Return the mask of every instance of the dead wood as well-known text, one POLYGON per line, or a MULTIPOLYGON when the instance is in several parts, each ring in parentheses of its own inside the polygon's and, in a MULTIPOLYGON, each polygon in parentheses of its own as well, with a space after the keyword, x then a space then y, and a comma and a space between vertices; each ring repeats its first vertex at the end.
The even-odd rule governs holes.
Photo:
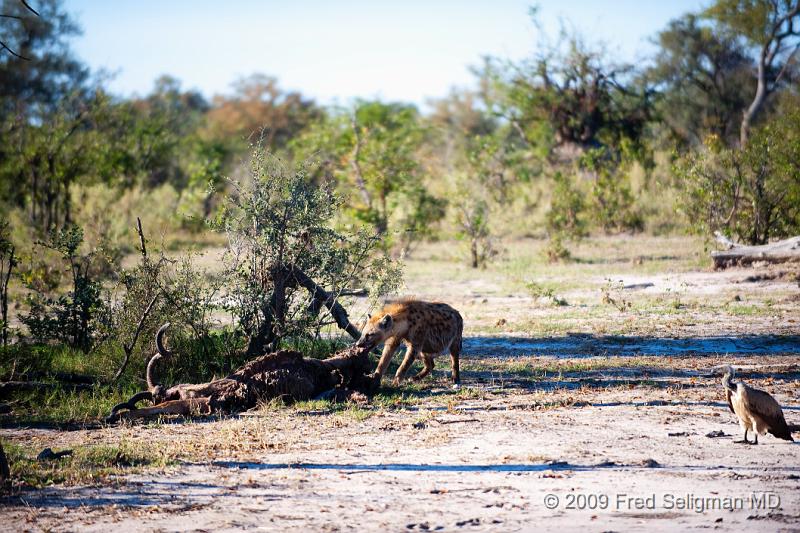
POLYGON ((235 413, 256 407, 259 402, 277 398, 288 402, 310 399, 332 390, 336 391, 334 397, 353 397, 352 390, 369 396, 375 391, 379 383, 370 372, 372 366, 369 359, 368 350, 351 346, 324 360, 306 358, 296 351, 283 350, 261 356, 247 363, 227 377, 205 383, 193 384, 181 384, 166 388, 156 382, 154 375, 156 364, 162 359, 167 359, 173 354, 164 346, 163 337, 169 324, 164 324, 156 335, 157 352, 148 363, 146 374, 148 390, 136 394, 129 400, 114 407, 106 421, 113 422, 123 418, 131 419, 168 414, 188 415, 196 413, 207 414, 212 412, 235 413), (143 400, 150 400, 155 406, 137 409, 136 404, 143 400))
POLYGON ((311 316, 317 317, 323 306, 327 308, 338 327, 346 332, 355 339, 360 338, 360 331, 350 321, 346 311, 336 299, 341 296, 363 294, 363 291, 345 291, 338 293, 329 292, 320 286, 296 265, 290 263, 274 267, 271 273, 272 281, 275 288, 262 308, 263 319, 258 331, 248 340, 247 355, 255 355, 263 353, 269 346, 275 344, 279 340, 274 327, 282 323, 283 311, 286 305, 286 290, 301 287, 307 290, 311 296, 311 302, 308 309, 311 316))
POLYGON ((757 262, 774 263, 796 262, 800 261, 800 236, 798 236, 764 245, 750 246, 737 244, 717 232, 715 237, 718 242, 727 248, 722 251, 715 251, 711 253, 715 269, 722 269, 734 266, 746 266, 757 262))

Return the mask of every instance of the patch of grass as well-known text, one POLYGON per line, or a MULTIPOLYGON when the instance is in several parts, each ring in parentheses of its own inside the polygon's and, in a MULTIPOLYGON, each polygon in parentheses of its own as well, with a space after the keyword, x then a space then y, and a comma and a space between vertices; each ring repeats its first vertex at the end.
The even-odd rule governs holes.
POLYGON ((726 311, 730 314, 734 316, 753 316, 761 314, 765 309, 759 306, 750 304, 732 304, 727 306, 726 311))
POLYGON ((310 400, 307 400, 295 402, 291 405, 292 409, 299 412, 303 412, 330 411, 334 410, 337 405, 340 405, 324 399, 314 399, 310 400))
POLYGON ((75 447, 70 455, 56 459, 39 461, 37 457, 40 451, 25 445, 5 442, 3 446, 7 456, 11 473, 12 491, 41 488, 60 483, 72 484, 101 483, 107 481, 109 476, 139 472, 145 467, 164 467, 175 464, 175 460, 156 444, 146 443, 121 442, 116 445, 96 445, 75 447))
POLYGON ((354 404, 337 404, 343 407, 335 411, 336 416, 347 418, 358 422, 362 422, 374 414, 373 410, 354 404))
POLYGON ((555 288, 549 285, 530 280, 525 283, 525 288, 530 296, 538 300, 544 300, 548 301, 555 306, 567 306, 568 304, 566 300, 556 295, 555 288))
POLYGON ((16 393, 7 401, 12 410, 12 414, 0 415, 0 422, 18 424, 88 425, 100 422, 108 415, 115 404, 125 401, 135 392, 131 387, 127 390, 102 386, 95 386, 88 390, 77 391, 70 388, 58 387, 48 390, 16 393))

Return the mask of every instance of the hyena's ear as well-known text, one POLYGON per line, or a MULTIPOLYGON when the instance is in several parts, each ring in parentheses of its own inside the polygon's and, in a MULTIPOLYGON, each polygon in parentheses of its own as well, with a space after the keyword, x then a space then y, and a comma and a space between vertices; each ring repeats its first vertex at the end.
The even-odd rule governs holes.
POLYGON ((391 328, 392 326, 393 320, 391 316, 392 315, 387 314, 380 320, 379 325, 380 328, 386 330, 391 328))

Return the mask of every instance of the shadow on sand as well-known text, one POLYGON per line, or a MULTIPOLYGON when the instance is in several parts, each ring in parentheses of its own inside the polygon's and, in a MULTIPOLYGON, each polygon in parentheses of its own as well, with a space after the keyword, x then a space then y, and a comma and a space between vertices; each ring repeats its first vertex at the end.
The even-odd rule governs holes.
POLYGON ((483 336, 463 338, 463 355, 473 357, 487 356, 494 357, 534 355, 564 357, 589 357, 602 355, 613 356, 664 356, 687 355, 753 355, 800 354, 800 336, 752 335, 673 338, 665 337, 580 334, 572 333, 564 336, 552 337, 483 336))

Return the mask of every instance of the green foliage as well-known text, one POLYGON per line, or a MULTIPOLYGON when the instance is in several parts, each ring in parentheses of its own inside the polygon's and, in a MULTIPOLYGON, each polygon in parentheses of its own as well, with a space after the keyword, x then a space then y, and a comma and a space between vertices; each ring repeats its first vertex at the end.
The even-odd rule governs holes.
POLYGON ((15 248, 10 239, 9 223, 0 217, 0 343, 5 347, 8 343, 9 324, 8 321, 8 296, 9 284, 12 272, 17 264, 17 258, 15 255, 15 248))
POLYGON ((585 216, 586 207, 584 198, 580 191, 574 186, 569 178, 560 172, 556 172, 553 178, 554 185, 552 192, 550 208, 547 213, 546 222, 548 232, 563 235, 575 239, 584 237, 587 233, 587 222, 585 216))
POLYGON ((416 242, 435 237, 435 223, 443 219, 446 215, 447 201, 437 197, 428 192, 425 187, 420 184, 405 192, 408 203, 407 210, 402 216, 399 223, 403 235, 399 239, 401 247, 408 252, 416 242))
POLYGON ((634 204, 634 199, 625 172, 627 166, 618 160, 606 150, 598 149, 587 150, 580 160, 580 165, 595 174, 590 194, 589 213, 592 219, 606 232, 639 231, 643 229, 644 222, 634 204))
POLYGON ((787 237, 800 232, 800 111, 795 111, 756 131, 744 150, 723 148, 711 145, 708 150, 688 155, 676 165, 676 173, 681 179, 685 191, 684 206, 696 232, 706 235, 718 230, 751 244, 764 244, 771 238, 787 237))
POLYGON ((489 208, 487 202, 472 190, 472 193, 466 192, 458 201, 458 210, 456 215, 459 228, 457 237, 467 242, 469 249, 469 265, 473 268, 484 268, 498 254, 489 226, 489 208))
MULTIPOLYGON (((5 16, 0 18, 0 35, 7 46, 26 59, 16 57, 4 50, 0 54, 0 123, 13 113, 42 118, 59 105, 63 99, 77 90, 81 90, 89 75, 88 68, 74 56, 68 45, 68 39, 81 33, 77 23, 63 10, 60 0, 41 0, 32 4, 40 16, 36 16, 18 0, 1 0, 0 11, 5 16)), ((0 160, 7 154, 5 148, 0 144, 0 160)))
POLYGON ((380 239, 367 230, 338 231, 330 227, 341 206, 341 201, 328 185, 316 186, 310 181, 304 168, 290 170, 280 161, 266 154, 263 149, 254 149, 251 162, 250 183, 231 183, 235 193, 228 196, 220 216, 214 225, 229 236, 229 248, 226 258, 230 283, 228 288, 229 308, 238 320, 238 325, 249 339, 248 353, 261 353, 270 345, 275 346, 282 338, 311 336, 319 330, 322 320, 313 305, 308 305, 308 298, 295 272, 297 268, 318 285, 336 296, 356 284, 365 284, 376 297, 401 282, 399 271, 384 255, 378 253, 380 239))
POLYGON ((555 262, 569 259, 570 253, 565 245, 565 241, 582 239, 587 233, 586 206, 584 197, 580 190, 573 185, 570 178, 560 172, 556 172, 553 178, 554 184, 549 208, 546 215, 546 225, 549 241, 545 253, 549 261, 555 262))
POLYGON ((330 183, 331 178, 336 180, 339 190, 346 201, 345 205, 352 216, 358 221, 370 224, 381 235, 394 232, 403 235, 401 241, 405 243, 428 236, 420 228, 429 228, 444 216, 443 202, 426 191, 422 185, 422 171, 417 156, 424 140, 425 131, 415 108, 407 105, 366 101, 358 103, 352 113, 338 113, 318 121, 291 144, 295 159, 319 161, 319 165, 311 171, 314 181, 330 183))
POLYGON ((66 265, 71 281, 71 288, 66 294, 58 295, 49 294, 36 285, 28 285, 32 291, 28 296, 29 312, 21 317, 21 321, 26 325, 33 339, 40 343, 54 340, 88 352, 94 344, 99 321, 104 319, 105 305, 101 297, 101 284, 92 271, 97 254, 93 252, 86 254, 79 254, 79 248, 83 240, 83 230, 75 225, 50 233, 49 241, 40 245, 56 251, 66 265))
POLYGON ((794 18, 799 18, 800 13, 797 9, 797 4, 792 0, 717 0, 704 10, 703 15, 708 18, 718 22, 722 29, 739 38, 745 38, 752 46, 761 46, 769 42, 776 29, 781 30, 780 26, 776 28, 776 22, 785 17, 792 18, 790 14, 794 12, 794 18))
POLYGON ((541 145, 543 140, 552 139, 553 146, 568 144, 587 146, 618 143, 623 139, 639 141, 650 116, 651 107, 649 90, 634 79, 634 69, 631 65, 615 64, 608 60, 603 49, 592 49, 579 37, 562 31, 556 44, 543 43, 531 59, 518 63, 489 59, 485 65, 483 75, 489 82, 493 110, 512 124, 523 140, 532 146, 541 145))
POLYGON ((721 32, 706 24, 696 14, 688 14, 670 22, 667 28, 658 34, 659 53, 656 57, 655 63, 644 75, 661 89, 657 103, 658 117, 664 121, 673 140, 684 146, 699 146, 708 135, 715 135, 730 146, 738 142, 741 112, 749 103, 755 90, 755 80, 752 74, 753 62, 738 37, 721 32))

